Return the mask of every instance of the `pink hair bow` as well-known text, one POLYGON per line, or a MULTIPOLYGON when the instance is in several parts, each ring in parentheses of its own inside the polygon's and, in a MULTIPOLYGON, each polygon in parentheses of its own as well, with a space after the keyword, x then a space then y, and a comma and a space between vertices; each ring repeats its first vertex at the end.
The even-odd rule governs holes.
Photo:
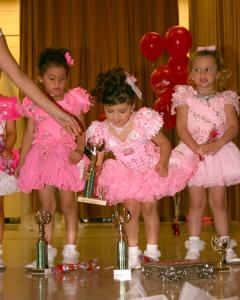
POLYGON ((72 57, 68 51, 66 52, 65 53, 65 57, 67 64, 71 66, 74 65, 74 61, 72 57))
POLYGON ((199 47, 197 48, 197 52, 204 51, 215 51, 216 50, 216 46, 214 45, 210 45, 212 46, 199 47))
POLYGON ((126 72, 126 83, 131 86, 132 89, 135 93, 138 98, 142 100, 142 93, 139 88, 138 88, 136 84, 137 80, 135 76, 133 75, 131 75, 126 72))

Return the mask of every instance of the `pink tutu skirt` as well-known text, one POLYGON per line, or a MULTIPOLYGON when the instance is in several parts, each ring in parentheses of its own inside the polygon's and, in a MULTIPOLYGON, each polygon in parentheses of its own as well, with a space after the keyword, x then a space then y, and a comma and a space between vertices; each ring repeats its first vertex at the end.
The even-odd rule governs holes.
MULTIPOLYGON (((227 186, 234 185, 240 183, 240 152, 238 148, 234 143, 230 142, 222 147, 215 155, 205 155, 202 160, 199 161, 197 170, 193 177, 190 180, 188 184, 190 186, 201 186, 205 188, 216 186, 227 186)), ((180 143, 177 148, 180 151, 187 154, 192 153, 190 149, 183 143, 180 143)))
POLYGON ((68 156, 65 149, 62 145, 55 146, 52 150, 49 144, 45 151, 38 145, 33 145, 26 157, 25 162, 20 171, 19 177, 17 183, 20 190, 24 192, 30 192, 34 189, 42 189, 45 185, 49 185, 54 186, 62 190, 78 191, 82 191, 84 187, 83 172, 85 162, 88 163, 88 159, 85 155, 80 163, 76 165, 71 164, 68 160, 68 156), (41 148, 41 151, 38 149, 41 148))
POLYGON ((118 203, 128 199, 134 199, 143 202, 152 202, 165 196, 173 196, 178 192, 185 188, 189 179, 194 173, 197 167, 198 159, 197 155, 184 155, 177 151, 173 151, 170 159, 168 173, 168 177, 160 177, 158 172, 153 169, 148 169, 142 172, 133 170, 129 168, 120 161, 111 159, 105 161, 100 175, 99 176, 97 186, 97 190, 103 189, 105 194, 104 197, 110 205, 118 203))

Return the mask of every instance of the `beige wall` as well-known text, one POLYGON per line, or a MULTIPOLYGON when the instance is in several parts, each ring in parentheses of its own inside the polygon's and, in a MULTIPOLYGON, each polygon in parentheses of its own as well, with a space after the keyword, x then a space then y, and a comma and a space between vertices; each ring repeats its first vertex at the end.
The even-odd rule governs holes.
POLYGON ((189 1, 187 0, 178 0, 179 14, 179 25, 184 27, 188 29, 189 29, 189 1))

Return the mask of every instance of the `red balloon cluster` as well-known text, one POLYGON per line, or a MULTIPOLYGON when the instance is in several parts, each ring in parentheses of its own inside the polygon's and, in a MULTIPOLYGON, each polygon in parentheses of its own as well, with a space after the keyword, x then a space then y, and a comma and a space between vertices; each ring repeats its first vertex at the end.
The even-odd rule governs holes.
POLYGON ((169 129, 175 127, 176 121, 176 117, 171 115, 171 100, 174 86, 178 84, 186 84, 188 77, 188 58, 187 54, 191 48, 192 42, 192 37, 190 32, 186 28, 178 26, 174 26, 168 29, 164 37, 161 37, 158 33, 150 32, 144 34, 140 41, 140 48, 143 55, 152 62, 159 58, 163 51, 166 50, 169 55, 168 64, 160 66, 153 71, 150 77, 150 84, 157 98, 154 104, 154 109, 162 113, 163 113, 164 122, 164 126, 169 129))

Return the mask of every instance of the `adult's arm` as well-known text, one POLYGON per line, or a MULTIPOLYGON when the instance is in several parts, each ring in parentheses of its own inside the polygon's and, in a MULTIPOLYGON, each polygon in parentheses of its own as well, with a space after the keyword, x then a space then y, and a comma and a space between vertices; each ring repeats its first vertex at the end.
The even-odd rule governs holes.
POLYGON ((11 54, 7 45, 5 38, 0 28, 0 69, 4 71, 4 72, 23 92, 26 95, 34 102, 54 117, 57 122, 67 130, 77 135, 82 132, 79 126, 73 117, 62 110, 49 99, 35 84, 19 67, 15 60, 11 54))

